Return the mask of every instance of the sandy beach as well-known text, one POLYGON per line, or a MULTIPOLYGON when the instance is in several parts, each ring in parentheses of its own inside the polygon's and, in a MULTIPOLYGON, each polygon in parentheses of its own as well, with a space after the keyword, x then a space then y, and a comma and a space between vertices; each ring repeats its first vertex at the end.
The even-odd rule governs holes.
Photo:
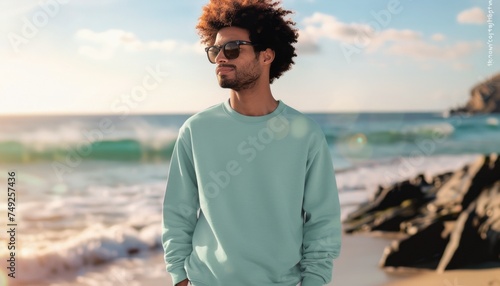
MULTIPOLYGON (((457 270, 447 271, 441 274, 434 271, 411 270, 403 271, 396 273, 387 273, 377 266, 384 248, 392 239, 362 235, 345 235, 343 238, 343 247, 341 255, 335 262, 332 282, 327 286, 425 286, 500 286, 500 268, 483 269, 473 270, 457 270)), ((164 280, 160 277, 153 279, 144 278, 139 285, 166 286, 172 286, 170 278, 167 274, 164 280)))
MULTIPOLYGON (((333 280, 327 286, 451 286, 500 286, 500 268, 494 268, 467 270, 457 270, 447 271, 441 274, 434 271, 420 270, 408 270, 389 273, 379 268, 378 264, 384 248, 393 239, 364 235, 344 235, 342 252, 340 257, 335 262, 333 274, 333 280)), ((170 276, 166 273, 161 252, 157 251, 146 259, 142 258, 125 259, 103 266, 88 270, 85 274, 81 275, 76 274, 72 279, 66 279, 62 282, 53 282, 49 284, 28 284, 34 286, 71 286, 96 285, 103 286, 128 285, 173 286, 170 276)))
MULTIPOLYGON (((0 3, 0 31, 6 41, 0 51, 0 286, 174 286, 164 260, 163 239, 171 244, 173 261, 181 252, 181 262, 195 248, 217 276, 211 281, 200 273, 200 281, 223 286, 263 286, 276 276, 283 281, 291 274, 279 268, 291 260, 287 269, 301 260, 301 244, 311 250, 311 263, 332 250, 332 236, 325 237, 338 222, 333 214, 339 201, 342 242, 340 255, 334 262, 330 286, 500 286, 500 29, 500 0, 466 1, 343 1, 289 0, 119 1, 5 0, 0 3), (443 271, 411 267, 461 268, 443 271), (239 273, 230 280, 223 280, 222 273, 239 273), (393 241, 404 236, 410 238, 399 244, 393 241), (252 268, 259 263, 269 269, 252 268)), ((194 269, 189 276, 196 281, 194 269)))
POLYGON ((469 270, 457 270, 447 271, 441 274, 434 271, 422 270, 406 270, 389 273, 378 267, 378 263, 382 255, 383 250, 393 239, 378 237, 372 237, 365 235, 347 235, 343 237, 343 247, 341 255, 334 266, 333 279, 329 286, 337 285, 360 286, 471 286, 481 286, 500 285, 500 268, 469 270))
MULTIPOLYGON (((168 173, 167 159, 148 149, 151 143, 148 137, 138 137, 132 127, 128 124, 119 127, 124 140, 115 142, 115 138, 103 138, 100 146, 111 146, 114 151, 106 161, 99 157, 104 152, 96 147, 96 153, 81 161, 77 167, 63 174, 64 181, 60 181, 49 161, 39 160, 23 163, 0 163, 1 174, 7 174, 8 170, 17 170, 18 186, 23 192, 15 215, 19 220, 19 246, 22 251, 17 252, 19 277, 15 280, 0 276, 0 285, 59 286, 108 286, 136 285, 171 286, 172 282, 165 269, 160 244, 161 205, 168 173), (114 157, 128 156, 132 153, 145 160, 113 161, 114 157)), ((385 134, 388 143, 363 146, 382 156, 349 163, 343 139, 330 136, 333 157, 338 171, 336 175, 343 218, 360 204, 371 198, 378 185, 407 179, 423 174, 427 177, 458 169, 476 160, 480 151, 497 149, 499 144, 483 145, 456 138, 475 138, 479 136, 471 131, 488 129, 489 142, 498 142, 498 130, 484 126, 483 118, 473 117, 467 119, 468 128, 462 129, 429 114, 411 115, 403 123, 397 114, 386 114, 386 119, 377 125, 385 134), (412 158, 401 157, 404 150, 398 149, 403 145, 411 151, 414 146, 407 142, 403 130, 393 139, 394 125, 406 124, 417 138, 425 140, 428 130, 441 131, 445 125, 454 137, 435 148, 448 148, 446 144, 465 151, 457 154, 441 154, 437 150, 435 156, 412 158), (478 147, 477 155, 465 152, 471 146, 478 147), (414 122, 421 117, 419 123, 414 122)), ((500 267, 487 269, 450 271, 440 274, 433 271, 410 271, 386 272, 378 266, 385 247, 391 244, 391 238, 365 234, 344 235, 341 256, 335 261, 332 285, 360 286, 427 285, 452 286, 500 286, 500 267)), ((64 117, 27 122, 25 130, 39 130, 40 136, 33 139, 47 145, 43 152, 29 149, 18 142, 20 153, 37 158, 51 158, 57 155, 64 142, 54 147, 45 141, 44 127, 51 124, 60 124, 60 128, 72 129, 73 125, 66 123, 72 120, 89 129, 98 124, 100 117, 88 117, 82 118, 64 117)), ((167 153, 175 137, 177 127, 165 130, 164 126, 185 120, 183 116, 165 116, 135 119, 139 122, 149 121, 150 134, 163 134, 153 143, 163 148, 160 154, 167 153)), ((377 137, 373 130, 365 130, 371 117, 367 114, 360 117, 356 126, 337 127, 340 131, 351 130, 377 137)), ((344 122, 325 113, 317 118, 326 128, 335 122, 344 122)), ((50 137, 57 138, 58 132, 54 131, 50 137)), ((17 137, 30 136, 21 132, 17 137)), ((5 275, 5 267, 0 273, 5 275)))

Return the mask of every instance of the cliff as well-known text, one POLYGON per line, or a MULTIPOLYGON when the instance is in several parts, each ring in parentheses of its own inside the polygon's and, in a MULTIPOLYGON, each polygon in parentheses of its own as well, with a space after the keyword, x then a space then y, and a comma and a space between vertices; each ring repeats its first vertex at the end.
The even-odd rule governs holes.
POLYGON ((471 89, 471 96, 469 100, 465 106, 450 110, 450 114, 459 113, 467 113, 471 114, 486 113, 500 113, 500 72, 484 82, 478 84, 471 89))

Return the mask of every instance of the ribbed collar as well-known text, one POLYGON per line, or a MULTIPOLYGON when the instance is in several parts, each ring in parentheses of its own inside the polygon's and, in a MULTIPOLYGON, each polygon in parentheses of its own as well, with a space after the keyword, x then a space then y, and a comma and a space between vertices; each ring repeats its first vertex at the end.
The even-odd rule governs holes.
POLYGON ((241 114, 236 111, 230 106, 229 99, 223 103, 223 108, 228 115, 238 120, 243 122, 254 123, 266 121, 278 115, 285 109, 286 105, 280 100, 278 100, 278 105, 275 110, 268 114, 260 116, 249 116, 241 114))

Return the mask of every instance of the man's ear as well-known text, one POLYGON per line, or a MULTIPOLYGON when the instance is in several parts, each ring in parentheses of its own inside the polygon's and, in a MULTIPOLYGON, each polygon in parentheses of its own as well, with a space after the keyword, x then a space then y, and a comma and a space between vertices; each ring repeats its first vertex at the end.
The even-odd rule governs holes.
POLYGON ((270 65, 273 61, 275 57, 275 53, 273 49, 267 48, 266 50, 262 51, 261 50, 261 54, 262 60, 264 64, 268 64, 270 65))

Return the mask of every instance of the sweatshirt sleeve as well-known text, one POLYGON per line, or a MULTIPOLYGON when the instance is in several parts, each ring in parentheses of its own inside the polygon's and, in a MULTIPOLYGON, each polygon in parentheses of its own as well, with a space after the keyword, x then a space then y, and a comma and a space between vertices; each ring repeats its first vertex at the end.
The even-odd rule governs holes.
POLYGON ((305 216, 303 234, 303 253, 301 261, 302 281, 302 286, 318 286, 328 284, 332 278, 333 260, 339 256, 341 243, 341 233, 340 210, 337 187, 330 153, 324 136, 321 137, 316 147, 309 157, 306 168, 306 176, 303 206, 303 211, 305 216))
POLYGON ((197 220, 197 211, 199 206, 198 199, 197 182, 194 168, 192 152, 190 145, 186 143, 183 137, 182 128, 172 154, 166 190, 163 205, 163 218, 162 241, 165 261, 167 265, 166 268, 172 278, 173 285, 187 278, 184 263, 186 259, 192 252, 192 237, 197 220))

